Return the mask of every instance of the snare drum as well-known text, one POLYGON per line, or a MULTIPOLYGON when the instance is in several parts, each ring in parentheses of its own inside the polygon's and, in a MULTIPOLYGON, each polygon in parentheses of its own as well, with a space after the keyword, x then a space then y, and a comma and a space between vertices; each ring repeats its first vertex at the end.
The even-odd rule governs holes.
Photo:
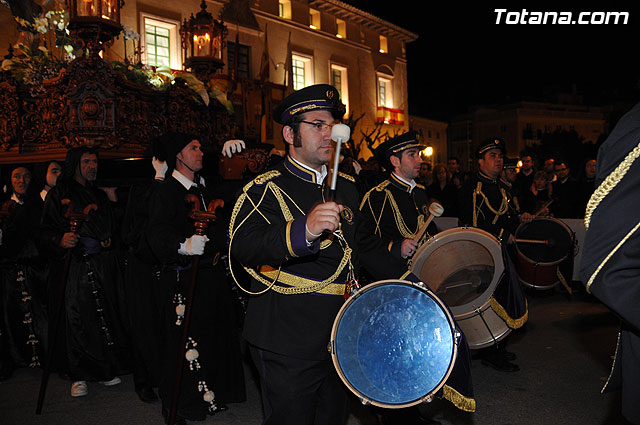
POLYGON ((573 244, 573 234, 567 225, 561 221, 551 217, 535 218, 531 222, 521 224, 517 229, 515 235, 516 239, 540 241, 546 241, 546 243, 516 242, 517 254, 517 271, 521 281, 525 285, 537 289, 546 289, 553 288, 558 282, 558 264, 567 257, 573 244))
POLYGON ((453 319, 442 302, 423 284, 399 280, 385 280, 370 284, 353 294, 342 307, 335 319, 331 334, 330 347, 334 365, 342 381, 363 403, 388 408, 404 408, 429 400, 444 384, 453 368, 457 354, 457 345, 459 334, 455 331, 453 319))
POLYGON ((511 330, 501 318, 492 310, 490 300, 503 274, 504 266, 500 242, 492 234, 477 228, 462 228, 444 230, 425 242, 418 250, 412 259, 412 272, 425 282, 450 309, 463 332, 471 349, 477 349, 489 346, 504 338, 511 330))

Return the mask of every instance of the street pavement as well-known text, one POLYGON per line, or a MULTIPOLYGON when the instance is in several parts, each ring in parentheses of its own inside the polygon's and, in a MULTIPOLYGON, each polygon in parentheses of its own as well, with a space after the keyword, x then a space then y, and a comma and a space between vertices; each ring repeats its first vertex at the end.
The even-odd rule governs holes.
MULTIPOLYGON (((627 423, 620 416, 620 399, 617 393, 601 394, 600 391, 608 376, 617 337, 618 319, 596 300, 575 285, 578 290, 571 296, 558 288, 544 291, 528 292, 529 320, 525 327, 508 336, 508 350, 516 353, 520 371, 513 373, 500 372, 482 365, 479 360, 472 360, 472 372, 477 408, 475 413, 465 413, 454 408, 447 402, 438 401, 421 409, 432 418, 446 425, 619 425, 627 423)), ((7 381, 0 383, 0 424, 5 425, 112 425, 163 425, 159 403, 147 404, 140 402, 134 392, 131 374, 123 376, 121 385, 105 388, 97 383, 90 383, 88 396, 75 399, 69 396, 70 383, 56 375, 51 376, 42 415, 35 415, 41 370, 20 369, 7 381)), ((248 402, 230 405, 228 410, 198 423, 204 425, 258 425, 262 420, 259 392, 250 365, 246 364, 248 402)), ((378 421, 373 409, 360 405, 354 396, 347 425, 377 425, 378 421)), ((415 421, 394 411, 393 425, 412 425, 415 421)))

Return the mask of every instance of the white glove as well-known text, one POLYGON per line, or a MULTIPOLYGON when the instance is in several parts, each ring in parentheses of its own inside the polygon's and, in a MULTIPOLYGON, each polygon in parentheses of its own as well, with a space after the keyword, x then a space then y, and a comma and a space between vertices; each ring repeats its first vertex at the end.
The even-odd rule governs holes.
POLYGON ((245 142, 241 140, 229 140, 224 143, 222 150, 222 154, 227 157, 231 158, 234 153, 240 153, 242 149, 246 148, 245 142))
POLYGON ((193 234, 190 238, 186 239, 182 244, 181 242, 178 252, 179 254, 191 256, 196 255, 202 255, 204 252, 205 243, 209 241, 209 238, 205 235, 199 235, 193 234))
POLYGON ((155 174, 156 173, 154 178, 157 180, 164 180, 165 175, 168 169, 168 166, 166 162, 158 160, 155 156, 152 159, 152 165, 155 170, 155 174))

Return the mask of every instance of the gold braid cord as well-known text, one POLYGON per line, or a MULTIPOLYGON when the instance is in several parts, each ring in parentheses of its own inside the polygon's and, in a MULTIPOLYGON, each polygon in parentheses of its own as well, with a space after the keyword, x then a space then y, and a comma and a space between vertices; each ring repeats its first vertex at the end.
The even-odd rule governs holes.
POLYGON ((476 408, 476 403, 475 399, 464 396, 457 391, 453 388, 445 384, 443 387, 443 397, 451 402, 455 406, 459 409, 468 412, 475 412, 476 408))
POLYGON ((619 328, 617 339, 616 347, 612 364, 610 372, 608 377, 602 389, 601 388, 601 393, 604 393, 613 375, 615 368, 616 362, 619 361, 618 358, 618 354, 620 347, 621 332, 621 328, 619 328))
MULTIPOLYGON (((259 210, 259 206, 263 202, 268 188, 279 203, 284 219, 288 222, 293 221, 293 216, 284 199, 285 195, 302 214, 303 212, 288 194, 280 189, 277 185, 270 180, 280 175, 280 173, 276 171, 274 175, 266 175, 260 176, 245 186, 233 209, 229 227, 230 241, 228 251, 228 258, 231 259, 231 247, 235 234, 238 230, 254 212, 258 212, 268 224, 272 224, 259 210), (248 194, 248 190, 252 187, 254 183, 260 184, 267 183, 258 203, 256 204, 248 194), (250 201, 253 207, 252 211, 245 217, 235 229, 234 228, 237 216, 246 199, 250 201)), ((231 265, 231 260, 229 263, 232 276, 237 286, 245 292, 252 295, 259 295, 271 289, 279 293, 286 294, 297 294, 317 292, 322 290, 336 280, 346 266, 350 262, 352 250, 347 245, 344 249, 343 257, 335 273, 326 279, 322 281, 306 285, 300 282, 309 281, 301 278, 297 286, 289 287, 277 286, 280 268, 279 267, 273 281, 269 281, 258 274, 254 269, 242 266, 253 278, 267 286, 263 291, 257 292, 251 292, 243 288, 238 282, 236 278, 231 265)), ((332 243, 324 241, 320 244, 322 250, 332 243)))
POLYGON ((477 195, 481 195, 489 210, 495 214, 492 224, 496 224, 498 218, 507 212, 508 208, 508 200, 504 188, 500 188, 502 196, 502 201, 500 206, 498 210, 494 209, 486 196, 482 191, 482 182, 479 181, 475 190, 473 193, 473 226, 477 228, 477 219, 482 203, 478 206, 476 202, 477 195))
POLYGON ((401 235, 405 238, 413 238, 424 222, 424 216, 419 213, 417 227, 415 231, 411 231, 405 222, 393 195, 390 190, 385 188, 391 183, 387 180, 367 192, 362 201, 359 209, 361 210, 366 201, 374 219, 376 224, 375 233, 381 235, 380 224, 387 201, 388 200, 391 209, 393 213, 397 228, 401 235), (385 197, 377 218, 370 201, 370 193, 374 190, 385 193, 385 197))
MULTIPOLYGON (((640 142, 625 158, 604 180, 593 193, 586 208, 584 221, 586 230, 590 224, 591 218, 595 210, 604 199, 626 175, 631 166, 640 156, 640 142)), ((588 292, 590 292, 590 288, 597 275, 608 261, 617 251, 640 227, 640 222, 638 222, 624 237, 604 259, 591 276, 588 281, 586 287, 588 292)))
POLYGON ((601 202, 622 179, 626 174, 633 163, 640 155, 640 142, 625 158, 614 171, 610 173, 598 187, 591 196, 586 209, 584 221, 586 230, 589 227, 592 214, 601 202))

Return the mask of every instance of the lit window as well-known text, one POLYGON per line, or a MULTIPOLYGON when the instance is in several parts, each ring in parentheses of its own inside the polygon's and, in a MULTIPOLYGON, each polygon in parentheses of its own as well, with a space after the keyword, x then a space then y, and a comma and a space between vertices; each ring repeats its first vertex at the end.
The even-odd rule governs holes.
POLYGON ((145 24, 146 53, 148 65, 170 67, 170 33, 168 29, 162 27, 149 24, 145 24))
POLYGON ((337 30, 336 37, 341 38, 346 38, 346 23, 345 21, 340 19, 336 19, 336 26, 337 30))
POLYGON ((144 33, 141 38, 142 56, 143 63, 154 66, 166 66, 175 69, 182 69, 182 62, 178 29, 179 22, 161 17, 153 16, 146 14, 141 14, 141 28, 144 28, 144 33))
POLYGON ((347 107, 347 114, 348 112, 348 102, 349 98, 348 93, 348 89, 347 68, 345 67, 334 64, 331 64, 331 82, 333 86, 337 89, 340 95, 341 100, 347 107))
POLYGON ((305 87, 313 84, 312 65, 312 58, 307 56, 297 55, 299 54, 292 54, 292 59, 293 81, 294 90, 298 90, 305 87))
POLYGON ((290 0, 279 0, 279 17, 285 19, 291 19, 291 4, 290 0))
POLYGON ((321 29, 321 16, 319 10, 309 9, 309 24, 310 28, 317 30, 321 29))
POLYGON ((393 105, 393 97, 391 81, 390 79, 378 76, 378 106, 382 106, 391 108, 393 105))
POLYGON ((379 52, 382 53, 388 53, 388 49, 387 38, 384 36, 380 35, 379 38, 379 44, 380 44, 379 48, 379 52))

